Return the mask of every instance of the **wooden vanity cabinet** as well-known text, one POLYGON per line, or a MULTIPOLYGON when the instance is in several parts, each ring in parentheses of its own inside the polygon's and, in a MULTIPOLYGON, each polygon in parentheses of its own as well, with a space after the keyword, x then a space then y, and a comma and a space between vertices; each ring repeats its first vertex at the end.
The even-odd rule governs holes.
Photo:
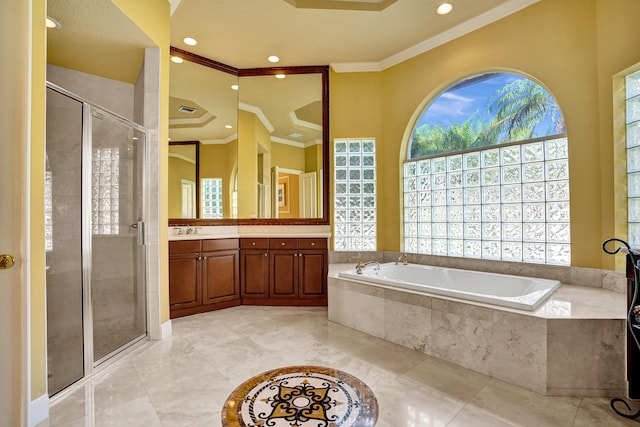
POLYGON ((241 288, 241 296, 244 303, 249 303, 253 300, 263 301, 269 297, 269 238, 244 238, 240 240, 241 254, 241 274, 240 278, 241 288))
POLYGON ((201 270, 200 265, 200 241, 169 241, 169 299, 171 312, 197 307, 202 305, 202 288, 199 286, 201 270))
POLYGON ((328 252, 326 239, 308 239, 299 239, 298 244, 298 266, 299 288, 299 299, 318 299, 326 301, 327 297, 328 252))
POLYGON ((288 299, 298 299, 298 243, 296 238, 274 238, 270 240, 270 298, 275 299, 285 298, 288 299))
POLYGON ((254 239, 242 238, 241 243, 241 276, 242 304, 265 305, 327 305, 326 285, 328 269, 328 252, 327 239, 303 238, 272 238, 254 239))
POLYGON ((202 270, 203 304, 212 304, 236 300, 240 300, 239 275, 239 256, 238 239, 219 239, 215 240, 202 240, 202 270))
POLYGON ((197 240, 169 241, 169 283, 170 317, 173 318, 208 311, 240 305, 239 270, 239 244, 238 239, 217 239, 213 240, 197 240))

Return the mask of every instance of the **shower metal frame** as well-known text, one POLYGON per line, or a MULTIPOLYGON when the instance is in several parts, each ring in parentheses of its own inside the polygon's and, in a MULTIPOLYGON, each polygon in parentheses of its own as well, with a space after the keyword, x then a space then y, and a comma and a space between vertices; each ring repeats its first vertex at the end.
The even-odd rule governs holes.
MULTIPOLYGON (((147 251, 146 221, 148 216, 147 206, 148 170, 147 157, 148 129, 122 116, 96 104, 62 87, 47 81, 46 87, 82 103, 82 169, 81 174, 82 180, 81 197, 82 203, 81 208, 82 270, 83 312, 82 316, 83 326, 83 340, 84 374, 80 381, 88 376, 101 364, 124 350, 149 337, 149 301, 147 277, 148 256, 147 251), (142 145, 142 186, 143 190, 141 199, 142 221, 137 221, 137 236, 138 246, 143 245, 145 249, 143 258, 145 265, 142 271, 143 276, 141 280, 144 287, 145 325, 144 333, 97 360, 94 360, 93 313, 91 277, 92 271, 92 211, 92 149, 93 145, 92 132, 92 116, 94 112, 103 114, 143 134, 145 139, 142 145)), ((64 388, 56 394, 64 393, 64 388)))

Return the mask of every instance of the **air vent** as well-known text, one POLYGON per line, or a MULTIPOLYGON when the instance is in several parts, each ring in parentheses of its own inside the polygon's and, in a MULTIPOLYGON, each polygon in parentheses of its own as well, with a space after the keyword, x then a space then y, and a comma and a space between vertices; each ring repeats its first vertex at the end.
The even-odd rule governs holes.
POLYGON ((191 114, 195 113, 197 110, 196 108, 192 107, 184 106, 180 106, 178 109, 179 111, 184 113, 191 114))

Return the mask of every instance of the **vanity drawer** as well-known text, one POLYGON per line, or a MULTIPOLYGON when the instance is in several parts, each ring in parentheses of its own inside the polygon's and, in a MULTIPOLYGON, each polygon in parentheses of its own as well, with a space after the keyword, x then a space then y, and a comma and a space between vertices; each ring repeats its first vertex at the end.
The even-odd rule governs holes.
POLYGON ((208 239, 202 241, 202 251, 205 252, 209 251, 228 250, 239 249, 239 244, 238 239, 234 238, 229 239, 208 239))
POLYGON ((273 238, 269 239, 269 249, 297 249, 298 238, 273 238))
POLYGON ((298 241, 298 249, 327 249, 328 245, 327 244, 327 238, 300 238, 298 241))
POLYGON ((181 241, 169 241, 169 254, 172 255, 176 254, 195 253, 200 252, 201 248, 201 240, 183 240, 181 241))
POLYGON ((240 245, 241 249, 269 249, 269 238, 242 238, 240 241, 240 245))

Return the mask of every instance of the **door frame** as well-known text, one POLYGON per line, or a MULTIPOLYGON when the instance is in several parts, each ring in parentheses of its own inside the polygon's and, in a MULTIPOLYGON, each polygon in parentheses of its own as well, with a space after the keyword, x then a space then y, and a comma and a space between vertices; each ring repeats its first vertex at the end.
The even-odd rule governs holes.
POLYGON ((0 271, 0 369, 0 424, 5 425, 24 425, 29 423, 30 385, 30 321, 29 314, 30 248, 29 207, 30 191, 29 170, 32 115, 32 87, 31 57, 33 50, 32 2, 1 2, 0 7, 0 19, 3 35, 0 39, 2 51, 13 59, 3 64, 0 84, 5 101, 0 109, 0 138, 2 142, 2 155, 0 159, 0 181, 4 183, 0 199, 0 254, 10 254, 16 259, 13 267, 0 271))

